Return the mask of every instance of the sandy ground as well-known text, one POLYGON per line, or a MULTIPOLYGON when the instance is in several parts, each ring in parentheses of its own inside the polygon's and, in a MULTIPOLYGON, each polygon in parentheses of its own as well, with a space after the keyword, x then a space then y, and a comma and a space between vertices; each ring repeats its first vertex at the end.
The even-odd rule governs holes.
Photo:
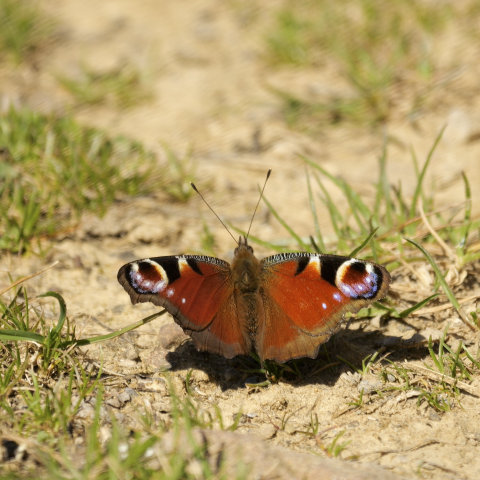
MULTIPOLYGON (((160 166, 165 163, 164 142, 181 156, 191 148, 196 166, 196 182, 220 217, 245 230, 257 200, 257 185, 262 182, 269 166, 274 170, 265 194, 283 218, 303 237, 312 234, 313 227, 306 189, 304 164, 297 154, 306 155, 333 174, 340 175, 371 201, 383 136, 366 128, 341 126, 324 129, 312 137, 288 129, 281 115, 279 100, 266 88, 270 85, 307 95, 318 86, 342 89, 344 84, 330 71, 310 71, 306 69, 271 69, 265 61, 260 40, 278 2, 256 2, 112 0, 94 1, 44 0, 39 3, 56 21, 60 32, 56 41, 37 57, 35 66, 25 66, 2 74, 2 105, 12 103, 27 104, 42 111, 72 112, 79 121, 138 139, 158 154, 160 166), (141 71, 152 94, 150 99, 122 112, 111 105, 79 106, 59 85, 57 75, 79 76, 83 64, 101 73, 129 61, 141 71)), ((233 418, 240 406, 244 415, 238 431, 254 433, 269 442, 307 453, 322 451, 315 440, 303 434, 315 413, 326 445, 343 429, 342 441, 351 441, 340 458, 357 457, 359 462, 371 462, 412 479, 419 471, 421 478, 479 478, 480 404, 477 396, 461 393, 462 406, 442 414, 394 390, 384 396, 367 395, 364 409, 351 409, 348 404, 359 397, 360 380, 343 368, 317 373, 313 359, 300 363, 305 379, 283 380, 266 388, 246 389, 242 360, 197 353, 189 341, 166 355, 158 346, 158 326, 172 321, 165 316, 129 337, 89 351, 91 358, 104 357, 106 369, 121 376, 118 389, 130 387, 142 392, 141 382, 149 384, 163 361, 170 365, 182 394, 186 373, 193 368, 192 385, 197 400, 207 407, 217 403, 226 418, 233 418)), ((70 315, 83 335, 106 333, 91 317, 116 330, 158 310, 150 305, 133 305, 115 278, 120 265, 138 258, 199 251, 203 217, 216 238, 218 255, 229 260, 235 244, 197 196, 185 204, 173 203, 162 192, 115 204, 102 220, 88 216, 74 234, 53 244, 46 259, 1 256, 1 269, 17 276, 33 273, 56 259, 58 266, 28 283, 32 295, 53 289, 64 295, 70 315)), ((440 129, 447 123, 445 134, 437 149, 426 182, 437 191, 437 207, 458 204, 465 198, 461 172, 466 172, 473 187, 474 213, 479 213, 480 147, 479 97, 474 88, 480 66, 471 60, 474 47, 455 32, 447 56, 464 52, 465 67, 438 105, 412 122, 400 112, 389 122, 387 132, 390 137, 388 171, 392 184, 400 181, 405 194, 412 194, 415 183, 409 147, 413 146, 422 164, 440 129)), ((451 321, 450 337, 474 346, 474 339, 449 309, 438 316, 428 315, 402 321, 390 320, 386 326, 357 321, 328 344, 328 352, 358 362, 381 347, 390 346, 389 337, 409 338, 414 332, 439 332, 451 321)), ((267 241, 287 239, 288 234, 261 207, 251 233, 267 241)), ((428 355, 426 348, 401 348, 396 345, 389 358, 398 362, 409 361, 420 365, 428 355)), ((167 413, 165 391, 143 388, 160 422, 167 413)), ((471 278, 469 294, 479 293, 474 268, 470 265, 467 278, 471 278)), ((327 235, 331 231, 328 216, 319 203, 321 226, 327 235)), ((327 186, 342 209, 346 204, 332 185, 327 186)), ((406 275, 396 271, 394 282, 405 284, 406 275)), ((419 298, 408 292, 400 298, 409 302, 419 298)), ((372 375, 363 380, 375 386, 379 377, 372 375)), ((256 248, 260 257, 274 252, 256 248)), ((126 417, 133 413, 126 408, 123 412, 126 417)))

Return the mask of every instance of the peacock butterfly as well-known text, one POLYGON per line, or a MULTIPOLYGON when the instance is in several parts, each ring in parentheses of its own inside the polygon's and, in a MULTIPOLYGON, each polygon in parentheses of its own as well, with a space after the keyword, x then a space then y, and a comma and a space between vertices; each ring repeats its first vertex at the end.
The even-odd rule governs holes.
POLYGON ((282 362, 301 357, 316 357, 320 347, 339 329, 346 312, 354 313, 386 295, 392 277, 383 266, 348 257, 313 253, 284 253, 266 257, 259 262, 247 240, 246 236, 238 241, 232 265, 218 258, 196 255, 163 256, 139 260, 126 264, 119 270, 117 278, 130 296, 132 303, 151 302, 166 309, 193 340, 198 350, 220 354, 228 358, 256 351, 261 360, 270 359, 282 362))

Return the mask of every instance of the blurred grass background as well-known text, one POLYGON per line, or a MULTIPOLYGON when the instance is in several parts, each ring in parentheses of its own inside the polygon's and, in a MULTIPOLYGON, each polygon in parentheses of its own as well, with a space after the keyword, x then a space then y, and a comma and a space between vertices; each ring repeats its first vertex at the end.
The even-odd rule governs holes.
MULTIPOLYGON (((162 188, 179 191, 174 198, 186 198, 178 184, 184 182, 177 146, 188 147, 187 140, 162 135, 164 160, 160 168, 166 172, 176 171, 173 188, 168 179, 161 182, 151 174, 159 162, 154 138, 149 137, 153 121, 146 122, 142 132, 142 113, 160 118, 158 126, 166 122, 175 102, 163 111, 151 109, 167 100, 158 95, 158 84, 173 67, 168 63, 158 65, 158 55, 165 46, 144 52, 143 64, 134 54, 138 49, 119 55, 112 44, 125 33, 123 43, 130 41, 128 23, 150 13, 147 4, 139 6, 140 14, 110 16, 111 24, 100 25, 91 18, 93 4, 85 3, 83 9, 65 4, 56 15, 52 2, 0 0, 0 63, 4 78, 0 138, 2 156, 0 161, 2 225, 2 247, 20 252, 30 240, 70 227, 85 208, 101 215, 117 193, 136 194, 162 188), (75 33, 63 19, 71 20, 77 14, 79 30, 75 33), (70 46, 80 44, 80 52, 72 51, 71 59, 65 56, 70 46), (130 140, 116 140, 117 134, 130 130, 130 140), (103 124, 111 133, 93 130, 90 125, 103 124), (92 52, 94 44, 104 53, 98 59, 92 52), (30 78, 22 84, 11 85, 19 77, 30 78), (102 61, 110 46, 112 60, 102 61), (57 63, 48 63, 50 55, 57 59, 57 63), (65 66, 62 72, 58 60, 65 66)), ((465 0, 460 2, 399 0, 395 2, 376 0, 344 0, 337 2, 302 0, 259 3, 254 2, 219 4, 206 2, 192 27, 195 42, 173 53, 177 63, 193 76, 203 62, 215 63, 215 47, 210 52, 210 58, 203 58, 203 47, 216 46, 224 40, 220 28, 231 29, 228 21, 237 22, 235 29, 246 37, 251 35, 256 64, 265 72, 264 89, 276 109, 275 122, 307 135, 328 137, 330 128, 359 128, 379 137, 389 125, 408 124, 417 129, 419 120, 456 105, 474 106, 479 90, 459 91, 458 77, 475 75, 470 53, 479 45, 480 6, 477 1, 465 0), (311 83, 309 92, 275 86, 275 75, 292 71, 299 77, 322 79, 323 84, 311 83), (226 21, 226 27, 216 27, 214 20, 226 21)), ((227 105, 223 110, 204 112, 209 120, 227 124, 235 115, 227 105)), ((253 100, 236 93, 235 103, 240 107, 253 100)), ((178 97, 179 112, 188 111, 189 104, 178 97)), ((197 87, 190 99, 201 101, 202 89, 197 87)), ((471 127, 464 140, 475 138, 476 130, 471 127)), ((99 18, 105 18, 106 4, 99 8, 99 18)), ((196 133, 192 130, 192 143, 203 133, 201 129, 196 133)), ((194 111, 206 106, 191 104, 192 117, 194 111)), ((190 118, 179 128, 188 131, 190 118)), ((198 145, 200 151, 209 147, 198 145)))

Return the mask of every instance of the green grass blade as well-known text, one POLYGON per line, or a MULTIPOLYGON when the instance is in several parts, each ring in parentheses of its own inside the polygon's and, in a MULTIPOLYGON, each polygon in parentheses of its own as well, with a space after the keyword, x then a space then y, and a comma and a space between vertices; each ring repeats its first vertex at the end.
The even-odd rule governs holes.
POLYGON ((269 209, 282 226, 286 229, 295 240, 298 244, 300 246, 306 251, 308 252, 311 250, 309 245, 304 242, 286 223, 278 214, 271 204, 270 204, 265 196, 263 196, 263 200, 266 204, 269 209))
POLYGON ((422 192, 422 186, 425 175, 431 159, 435 150, 443 135, 446 125, 440 130, 440 132, 436 138, 434 143, 428 154, 427 159, 418 177, 417 183, 414 194, 410 210, 410 218, 414 218, 416 213, 416 208, 418 201, 418 199, 422 192))
POLYGON ((405 318, 409 316, 409 315, 422 307, 428 303, 435 298, 437 298, 440 294, 436 293, 419 302, 413 306, 405 310, 404 310, 398 314, 400 318, 405 318))
POLYGON ((385 308, 378 308, 373 306, 365 308, 363 308, 356 313, 355 316, 356 319, 365 318, 371 318, 376 316, 385 314, 387 311, 390 316, 397 318, 398 314, 395 309, 383 306, 385 308))
POLYGON ((311 210, 314 222, 314 226, 317 239, 319 244, 318 248, 314 241, 315 246, 321 251, 319 253, 326 251, 319 225, 317 213, 311 187, 310 177, 307 169, 305 169, 308 190, 309 200, 311 210))
POLYGON ((165 310, 156 313, 124 328, 120 330, 104 335, 93 337, 86 339, 68 341, 61 344, 59 348, 63 349, 73 344, 78 346, 82 346, 89 345, 107 340, 109 340, 128 332, 148 323, 168 312, 165 310))
POLYGON ((430 335, 428 343, 428 347, 429 353, 437 368, 439 372, 443 374, 444 372, 444 367, 435 353, 433 349, 433 344, 431 336, 430 335))
POLYGON ((447 324, 443 333, 441 337, 440 336, 438 355, 438 359, 442 366, 442 373, 444 373, 444 351, 446 346, 445 342, 450 324, 447 324))
POLYGON ((358 373, 362 373, 360 372, 362 371, 357 368, 351 363, 347 360, 342 357, 341 358, 338 354, 337 356, 337 359, 349 366, 353 370, 358 373))
POLYGON ((22 315, 18 315, 18 308, 17 299, 21 292, 23 288, 20 288, 15 295, 8 307, 2 302, 0 302, 0 306, 3 311, 3 315, 0 319, 0 322, 6 326, 11 326, 11 324, 19 330, 25 331, 29 330, 28 326, 23 319, 22 315))
POLYGON ((444 276, 440 270, 432 256, 418 243, 415 241, 406 237, 404 237, 405 240, 412 244, 421 251, 428 261, 432 267, 436 275, 439 282, 443 288, 449 300, 456 309, 460 309, 460 305, 454 295, 452 291, 445 280, 444 276))
POLYGON ((379 160, 380 165, 379 178, 379 183, 377 187, 377 196, 375 210, 375 218, 379 219, 379 211, 380 205, 382 198, 385 205, 385 215, 387 228, 391 229, 393 224, 392 215, 393 207, 390 192, 390 187, 386 173, 387 153, 387 139, 385 135, 382 154, 379 160))
POLYGON ((412 146, 410 149, 410 150, 412 157, 412 161, 414 165, 415 174, 418 182, 418 181, 420 174, 419 168, 418 161, 415 151, 412 146))
POLYGON ((463 346, 463 349, 467 357, 472 363, 476 368, 480 368, 480 363, 478 359, 475 359, 471 352, 469 351, 465 345, 461 345, 463 346))
POLYGON ((463 230, 459 244, 459 247, 462 249, 463 253, 466 246, 469 232, 471 225, 471 204, 472 206, 471 197, 471 191, 469 182, 467 177, 462 170, 462 175, 465 185, 466 206, 465 208, 464 225, 463 230))
MULTIPOLYGON (((373 238, 373 240, 371 240, 370 244, 372 252, 373 260, 374 258, 375 263, 379 263, 377 249, 376 242, 373 238)), ((369 222, 370 227, 370 231, 374 231, 372 220, 371 218, 369 222)))
POLYGON ((323 253, 325 253, 325 251, 322 251, 318 246, 315 241, 315 240, 311 235, 310 237, 310 241, 313 248, 314 252, 322 254, 323 253))
POLYGON ((427 259, 432 267, 435 273, 438 280, 449 300, 452 304, 462 320, 470 328, 475 331, 479 330, 477 326, 473 325, 460 310, 461 308, 459 303, 454 294, 448 285, 444 277, 433 258, 431 256, 422 246, 413 240, 408 238, 404 237, 406 241, 412 244, 420 250, 427 259))
MULTIPOLYGON (((285 248, 274 244, 269 242, 266 242, 256 237, 251 234, 249 234, 248 238, 249 242, 255 243, 262 246, 281 253, 285 252, 285 248)), ((227 222, 228 227, 243 236, 246 236, 247 232, 236 227, 228 223, 227 222)))
POLYGON ((45 337, 39 334, 31 332, 19 330, 14 330, 0 329, 0 340, 5 341, 29 341, 38 343, 45 346, 45 337))
POLYGON ((357 193, 342 179, 334 176, 314 162, 303 156, 300 156, 303 160, 319 171, 328 178, 343 191, 347 199, 350 197, 353 205, 361 214, 366 221, 371 215, 370 210, 361 199, 357 193))
POLYGON ((344 182, 345 188, 344 192, 346 196, 352 213, 354 217, 356 222, 359 227, 362 234, 365 234, 369 231, 367 227, 359 216, 360 210, 358 207, 358 202, 356 202, 356 198, 360 198, 354 196, 354 192, 351 189, 346 182, 344 182))
POLYGON ((314 174, 314 178, 315 178, 324 195, 324 199, 323 197, 322 200, 326 206, 329 212, 331 222, 336 234, 339 239, 342 237, 340 223, 343 224, 344 222, 343 217, 338 210, 335 204, 332 200, 328 192, 318 176, 314 174))
POLYGON ((375 228, 359 247, 355 248, 348 256, 353 257, 355 257, 370 241, 374 236, 378 229, 378 228, 379 227, 375 228))
POLYGON ((37 297, 52 297, 57 299, 59 303, 60 307, 60 314, 58 322, 54 330, 58 334, 60 333, 63 327, 66 317, 66 304, 62 296, 56 292, 50 291, 48 292, 40 295, 37 297))

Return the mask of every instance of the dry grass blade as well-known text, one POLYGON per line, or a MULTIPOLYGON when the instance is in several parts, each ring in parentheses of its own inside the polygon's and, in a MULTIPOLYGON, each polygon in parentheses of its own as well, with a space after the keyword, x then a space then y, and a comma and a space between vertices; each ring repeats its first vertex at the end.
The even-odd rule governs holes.
POLYGON ((424 224, 428 230, 431 235, 435 238, 438 243, 442 248, 446 256, 451 260, 456 262, 457 258, 456 256, 450 248, 441 238, 438 234, 433 228, 429 222, 424 212, 422 200, 419 204, 419 209, 420 215, 424 224))
POLYGON ((392 454, 396 453, 396 454, 405 452, 409 452, 417 450, 433 444, 441 444, 442 442, 436 439, 431 439, 420 443, 420 444, 414 446, 403 450, 397 449, 398 450, 391 449, 377 450, 365 452, 359 455, 363 457, 369 455, 373 455, 378 454, 382 456, 388 454, 392 454))
POLYGON ((436 382, 444 382, 450 385, 454 385, 470 394, 480 398, 480 391, 476 388, 464 382, 459 381, 443 374, 435 372, 425 367, 405 361, 405 365, 409 368, 416 371, 425 376, 436 382))
MULTIPOLYGON (((434 313, 452 308, 454 308, 454 306, 450 303, 446 304, 440 305, 439 306, 433 307, 426 309, 417 311, 412 313, 412 315, 419 316, 431 313, 434 313)), ((458 301, 459 304, 464 304, 476 299, 480 298, 480 294, 479 294, 460 299, 458 301)))
POLYGON ((343 363, 341 362, 332 362, 315 370, 315 371, 309 374, 308 377, 311 377, 331 367, 340 365, 343 363))
POLYGON ((468 326, 472 331, 476 333, 480 331, 480 328, 476 324, 472 324, 467 317, 467 316, 460 304, 456 298, 453 292, 447 283, 444 276, 435 261, 425 248, 416 242, 411 239, 404 237, 406 241, 412 244, 421 251, 426 258, 432 267, 445 293, 457 312, 464 324, 468 326))
POLYGON ((13 283, 1 291, 0 290, 0 295, 2 295, 9 290, 22 283, 30 279, 42 274, 46 271, 55 266, 58 262, 58 260, 51 265, 40 271, 36 273, 22 278, 13 283))
POLYGON ((404 450, 403 451, 405 452, 414 451, 427 446, 434 444, 441 444, 442 442, 436 439, 432 439, 424 441, 417 445, 404 450))
MULTIPOLYGON (((410 225, 414 224, 420 220, 422 220, 422 216, 417 216, 410 219, 380 235, 377 238, 377 240, 384 240, 388 238, 394 234, 400 232, 410 225)), ((436 211, 426 213, 425 216, 427 218, 449 210, 459 208, 465 205, 467 201, 463 201, 458 204, 454 205, 435 210, 436 211)))
MULTIPOLYGON (((411 275, 415 277, 423 286, 426 290, 427 293, 430 289, 430 285, 426 283, 425 279, 420 275, 418 275, 416 270, 400 255, 399 255, 391 248, 387 246, 384 246, 385 249, 389 251, 392 255, 394 255, 397 261, 403 265, 403 267, 409 271, 411 275)), ((390 287, 393 289, 399 285, 395 285, 395 287, 390 287)))

